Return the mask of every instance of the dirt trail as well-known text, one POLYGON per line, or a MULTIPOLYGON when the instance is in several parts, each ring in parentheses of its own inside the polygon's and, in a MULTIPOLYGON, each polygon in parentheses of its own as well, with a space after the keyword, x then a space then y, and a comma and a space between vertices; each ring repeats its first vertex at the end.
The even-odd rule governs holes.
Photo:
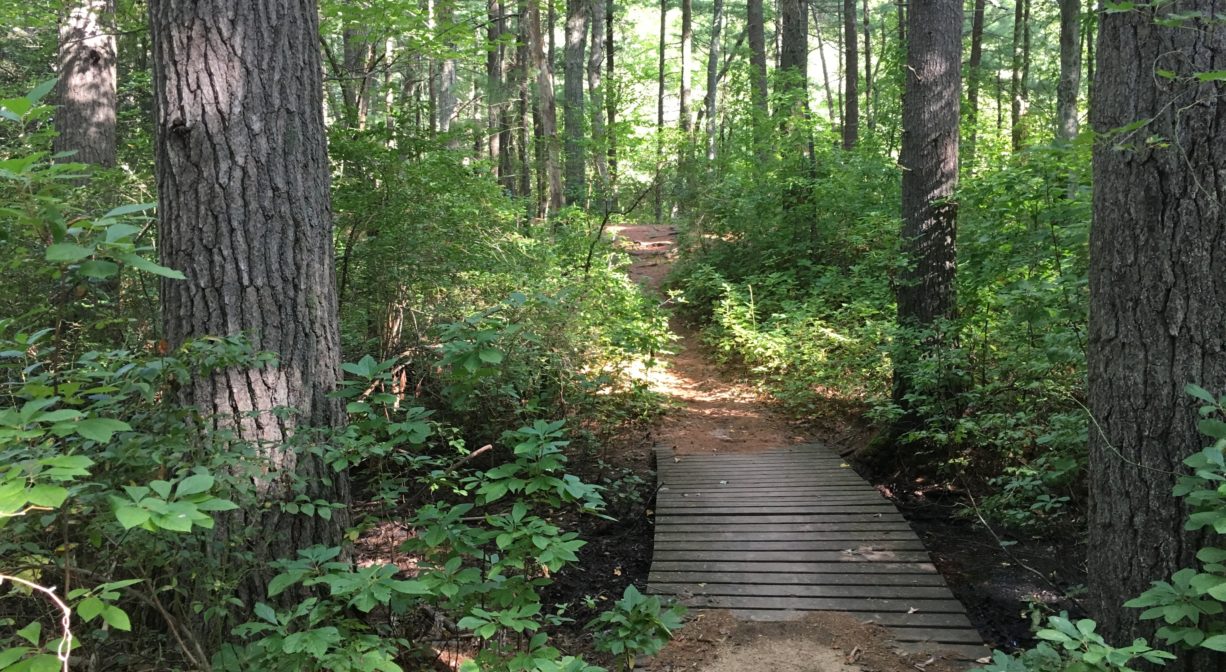
MULTIPOLYGON (((782 672, 948 672, 966 668, 966 664, 926 654, 905 654, 896 651, 883 628, 863 623, 847 614, 817 612, 788 622, 759 622, 739 620, 728 611, 705 611, 693 616, 659 655, 641 664, 648 672, 738 672, 765 669, 782 672)), ((679 453, 753 452, 807 441, 782 418, 772 412, 751 385, 737 381, 712 363, 697 334, 674 319, 672 328, 679 337, 679 353, 667 358, 666 368, 645 373, 653 388, 678 403, 655 430, 656 445, 675 447, 679 453)), ((612 228, 634 259, 630 275, 648 291, 658 292, 675 259, 677 240, 675 227, 643 225, 612 228)))
MULTIPOLYGON (((657 431, 657 445, 674 446, 679 453, 750 452, 803 442, 805 438, 767 408, 753 386, 733 380, 713 364, 697 334, 674 319, 672 328, 680 338, 677 354, 669 358, 666 369, 650 371, 646 376, 655 390, 678 402, 679 408, 667 417, 657 431)), ((658 291, 675 258, 677 240, 675 227, 643 225, 613 228, 614 235, 625 243, 634 259, 629 275, 650 291, 658 291)))

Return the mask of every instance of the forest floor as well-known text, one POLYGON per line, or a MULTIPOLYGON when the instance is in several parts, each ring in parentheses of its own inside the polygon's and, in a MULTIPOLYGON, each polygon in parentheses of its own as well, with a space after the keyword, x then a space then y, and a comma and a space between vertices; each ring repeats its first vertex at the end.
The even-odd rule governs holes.
MULTIPOLYGON (((925 543, 956 596, 968 607, 968 614, 989 645, 1009 650, 1030 642, 1029 624, 1021 604, 1062 606, 1057 596, 1078 580, 1078 572, 1066 561, 1074 551, 1066 542, 1023 541, 1005 550, 988 529, 956 514, 963 508, 960 496, 945 497, 896 476, 884 483, 875 480, 879 490, 897 503, 925 543)), ((810 426, 776 412, 749 378, 738 379, 735 369, 716 365, 695 330, 674 318, 672 327, 678 338, 674 354, 665 358, 666 365, 643 373, 653 390, 667 397, 673 405, 644 444, 620 458, 649 461, 651 444, 673 447, 679 452, 749 452, 818 439, 849 453, 872 437, 855 417, 825 418, 820 426, 810 426)), ((773 670, 839 672, 851 670, 894 672, 965 667, 925 656, 917 659, 894 654, 883 630, 842 614, 812 614, 799 621, 772 623, 736 621, 728 612, 704 612, 691 619, 662 653, 645 666, 659 672, 690 670, 717 672, 752 669, 769 660, 773 670)), ((612 232, 634 260, 629 274, 650 293, 659 293, 676 256, 677 232, 673 226, 638 225, 614 228, 612 232)), ((637 557, 629 580, 644 585, 649 562, 637 557)), ((640 527, 635 551, 649 551, 650 541, 640 527)))

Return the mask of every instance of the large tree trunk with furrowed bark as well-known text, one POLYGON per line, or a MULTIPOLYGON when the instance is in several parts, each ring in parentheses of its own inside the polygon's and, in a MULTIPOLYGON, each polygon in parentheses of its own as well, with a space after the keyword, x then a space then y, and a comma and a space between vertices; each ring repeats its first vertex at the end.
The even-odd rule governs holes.
POLYGON ((1062 140, 1070 140, 1078 134, 1078 96, 1080 85, 1081 54, 1080 23, 1081 0, 1060 0, 1060 62, 1059 79, 1057 85, 1057 121, 1056 138, 1062 140))
POLYGON ((565 199, 567 204, 579 204, 584 200, 586 190, 585 179, 586 163, 584 138, 585 60, 588 20, 588 0, 567 0, 567 12, 565 28, 564 69, 564 111, 565 133, 564 166, 565 199))
POLYGON ((753 135, 756 152, 760 159, 767 151, 769 142, 768 111, 768 94, 767 61, 765 46, 764 17, 764 7, 763 0, 747 0, 747 29, 750 54, 750 84, 752 108, 754 112, 753 135))
POLYGON ((117 65, 116 44, 112 25, 114 18, 114 0, 84 0, 70 8, 67 16, 62 19, 59 32, 58 74, 55 124, 58 135, 53 143, 56 152, 76 152, 66 160, 109 167, 116 164, 116 69, 117 65))
MULTIPOLYGON (((267 468, 280 475, 258 480, 256 489, 273 502, 295 496, 292 480, 298 480, 308 497, 346 503, 348 495, 345 478, 285 443, 301 428, 340 426, 345 418, 338 400, 331 396, 340 379, 340 351, 329 191, 329 167, 324 128, 317 5, 314 0, 255 0, 238 4, 218 0, 150 0, 156 110, 156 163, 159 204, 159 244, 162 264, 182 271, 187 279, 161 282, 163 329, 172 348, 197 337, 246 335, 256 350, 274 353, 276 365, 244 365, 197 376, 181 388, 182 400, 198 409, 206 422, 231 431, 255 445, 267 468)), ((348 516, 288 515, 274 504, 261 511, 239 511, 222 526, 249 544, 260 565, 308 545, 338 543, 348 516)), ((268 570, 261 565, 239 591, 248 604, 261 597, 268 570)))
MULTIPOLYGON (((1108 641, 1122 645, 1139 636, 1151 637, 1159 622, 1138 620, 1140 611, 1120 605, 1181 568, 1194 566, 1200 538, 1183 530, 1185 510, 1170 492, 1182 460, 1209 442, 1197 432, 1197 402, 1182 391, 1191 382, 1217 393, 1226 392, 1226 191, 1222 178, 1226 173, 1226 113, 1222 83, 1198 80, 1197 74, 1226 70, 1226 9, 1219 0, 1182 0, 1161 8, 1102 14, 1091 121, 1097 137, 1093 162, 1094 195, 1090 250, 1089 406, 1094 418, 1090 435, 1089 585, 1092 611, 1108 641), (1155 21, 1178 13, 1186 17, 1164 26, 1155 21), (1171 71, 1172 77, 1157 76, 1155 68, 1171 71)), ((1222 655, 1202 653, 1165 666, 1169 670, 1223 669, 1222 655)))
POLYGON ((858 141, 859 124, 858 81, 858 56, 855 0, 845 0, 843 9, 845 60, 844 104, 845 114, 842 129, 842 147, 848 150, 853 149, 858 141))
MULTIPOLYGON (((956 314, 955 287, 957 208, 952 198, 957 185, 961 86, 961 30, 963 14, 961 0, 911 0, 908 12, 908 52, 902 116, 903 132, 899 165, 902 169, 902 251, 907 261, 896 288, 899 326, 925 331, 956 314)), ((912 388, 908 369, 921 358, 930 357, 951 344, 935 336, 921 335, 917 342, 905 341, 895 350, 894 401, 906 411, 908 407, 907 394, 912 388)))

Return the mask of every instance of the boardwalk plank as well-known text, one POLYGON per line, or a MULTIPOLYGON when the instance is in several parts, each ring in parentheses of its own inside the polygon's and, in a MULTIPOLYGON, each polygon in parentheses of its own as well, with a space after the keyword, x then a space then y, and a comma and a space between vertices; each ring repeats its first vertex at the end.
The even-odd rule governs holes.
POLYGON ((855 573, 837 572, 817 573, 807 572, 773 573, 749 571, 729 571, 714 575, 708 572, 681 571, 653 568, 649 575, 649 583, 653 586, 657 583, 706 583, 710 585, 725 583, 804 586, 809 585, 843 586, 864 585, 915 586, 945 586, 944 579, 937 573, 855 573))

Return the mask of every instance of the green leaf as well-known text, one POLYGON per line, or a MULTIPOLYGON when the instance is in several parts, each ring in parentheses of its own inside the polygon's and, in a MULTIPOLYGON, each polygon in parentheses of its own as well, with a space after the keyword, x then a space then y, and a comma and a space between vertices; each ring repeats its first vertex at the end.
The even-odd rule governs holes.
POLYGON ((1213 396, 1213 395, 1203 388, 1194 384, 1187 384, 1184 389, 1185 393, 1209 404, 1217 405, 1217 401, 1213 396))
POLYGON ((1226 70, 1220 70, 1216 71, 1210 71, 1195 73, 1195 78, 1200 81, 1205 82, 1226 81, 1226 70))
POLYGON ((83 600, 77 605, 76 610, 77 614, 83 621, 87 622, 91 621, 103 612, 107 605, 96 597, 91 596, 83 600))
POLYGON ((117 207, 107 212, 103 217, 108 218, 118 217, 135 213, 142 212, 155 208, 157 204, 153 201, 148 203, 144 203, 130 204, 117 207))
POLYGON ((32 505, 42 507, 57 508, 62 505, 68 495, 68 490, 62 487, 46 484, 36 484, 27 490, 26 495, 28 502, 32 505))
POLYGON ((257 603, 254 608, 253 611, 256 616, 266 621, 275 625, 278 623, 275 611, 271 607, 264 603, 257 603))
POLYGON ((45 260, 52 262, 72 263, 88 257, 93 254, 93 250, 89 248, 73 243, 55 243, 48 247, 45 254, 45 260))
POLYGON ((503 361, 504 357, 503 353, 494 349, 484 349, 480 351, 479 356, 480 360, 486 363, 495 365, 500 363, 503 361))
POLYGON ((24 628, 17 630, 15 634, 31 644, 35 646, 39 646, 41 641, 41 635, 42 627, 41 623, 37 621, 33 621, 24 628))
POLYGON ((287 588, 297 582, 300 577, 289 573, 284 573, 276 576, 269 582, 268 589, 269 596, 273 597, 280 594, 287 588))
POLYGON ((212 488, 215 482, 214 477, 206 473, 198 473, 187 477, 180 481, 176 489, 176 496, 180 498, 191 495, 206 492, 212 488))
POLYGON ((1201 647, 1220 652, 1226 652, 1226 635, 1214 635, 1203 640, 1200 645, 1201 647))
POLYGON ((52 78, 42 82, 26 95, 26 99, 32 103, 37 103, 54 89, 57 82, 57 78, 52 78))
POLYGON ((115 257, 134 268, 156 275, 166 277, 171 279, 184 280, 185 278, 184 274, 179 271, 160 265, 136 254, 119 254, 115 257))
POLYGON ((76 424, 76 432, 86 438, 102 443, 109 442, 115 432, 132 430, 128 423, 118 420, 106 418, 89 418, 76 424))
POLYGON ((107 605, 101 613, 103 621, 113 628, 123 631, 130 631, 131 627, 130 620, 125 611, 118 607, 113 605, 107 605))
POLYGON ((1222 439, 1226 438, 1226 422, 1213 419, 1206 419, 1199 422, 1197 426, 1199 431, 1207 436, 1217 439, 1222 439))
POLYGON ((150 514, 147 510, 132 506, 125 505, 116 507, 114 513, 117 519, 125 530, 142 525, 149 520, 150 514))
POLYGON ((97 279, 104 279, 112 277, 117 274, 119 269, 118 265, 110 261, 97 259, 84 262, 79 269, 80 274, 86 277, 97 279))

